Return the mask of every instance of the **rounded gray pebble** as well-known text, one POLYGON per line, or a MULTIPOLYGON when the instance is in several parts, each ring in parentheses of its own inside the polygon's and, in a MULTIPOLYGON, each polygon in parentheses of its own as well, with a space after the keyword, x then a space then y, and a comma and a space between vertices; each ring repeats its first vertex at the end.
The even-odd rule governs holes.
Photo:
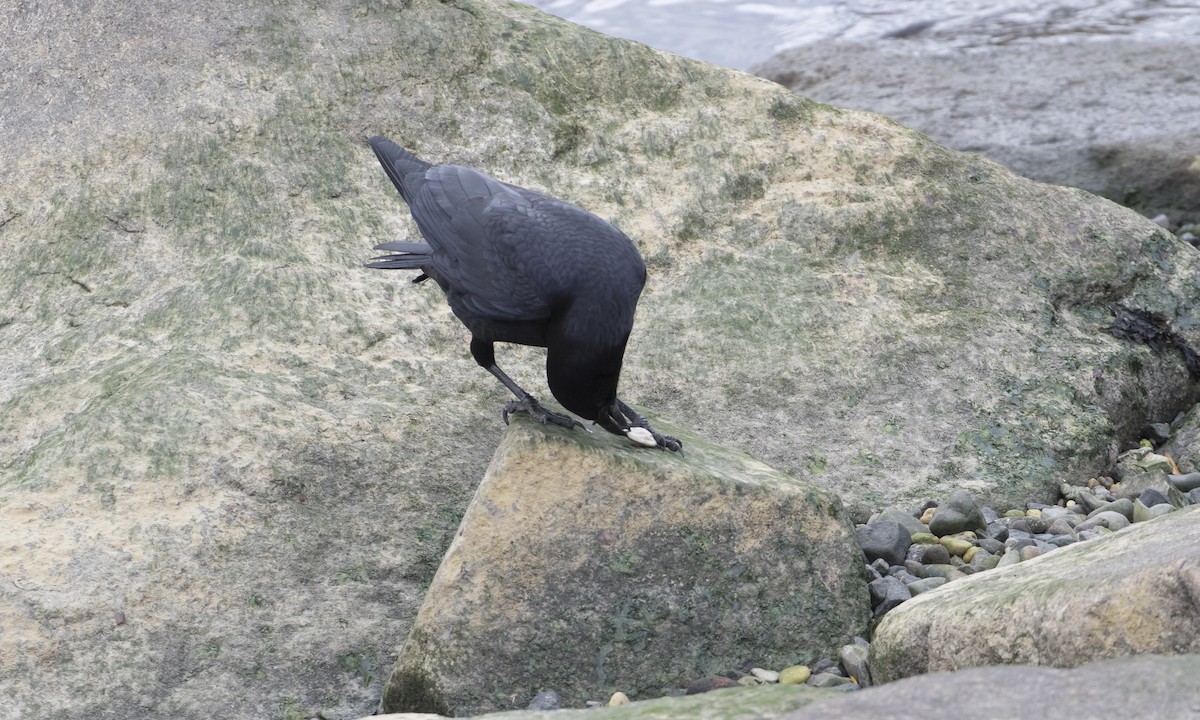
POLYGON ((984 530, 987 526, 979 509, 969 492, 962 490, 957 490, 942 504, 937 507, 929 524, 930 532, 940 537, 970 530, 984 530))
MULTIPOLYGON (((1078 532, 1088 531, 1098 527, 1104 527, 1115 531, 1131 525, 1131 520, 1122 513, 1111 511, 1103 511, 1091 517, 1076 528, 1078 532)), ((1132 506, 1129 514, 1132 514, 1132 506)))
POLYGON ((856 538, 869 562, 881 558, 892 564, 901 563, 905 558, 906 551, 911 544, 911 534, 904 526, 894 521, 879 521, 856 527, 855 532, 856 538))
POLYGON ((526 708, 530 710, 543 711, 557 710, 561 708, 561 702, 558 694, 552 690, 546 690, 538 693, 526 708))
POLYGON ((929 591, 947 583, 946 578, 940 577, 931 577, 910 583, 906 586, 913 596, 929 591))

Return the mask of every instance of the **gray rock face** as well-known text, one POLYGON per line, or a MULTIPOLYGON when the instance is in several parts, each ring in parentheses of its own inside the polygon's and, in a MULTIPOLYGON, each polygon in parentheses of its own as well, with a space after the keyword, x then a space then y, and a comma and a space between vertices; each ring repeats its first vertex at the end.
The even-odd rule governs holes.
POLYGON ((1193 43, 1152 44, 1121 41, 1031 44, 1024 43, 959 53, 917 54, 902 39, 864 44, 820 44, 789 50, 754 68, 755 72, 819 101, 882 113, 953 148, 979 153, 1028 177, 1045 182, 1076 186, 1149 211, 1193 218, 1200 212, 1200 173, 1192 164, 1200 123, 1200 47, 1193 43))
POLYGON ((603 438, 518 419, 509 428, 432 583, 385 691, 385 711, 421 711, 430 695, 439 695, 456 714, 525 707, 540 685, 552 683, 566 707, 578 707, 617 688, 640 697, 661 696, 687 679, 735 666, 740 658, 752 657, 764 667, 787 667, 796 655, 833 656, 847 639, 866 630, 870 607, 861 569, 863 560, 840 502, 833 496, 744 456, 683 433, 686 457, 611 446, 603 438))
POLYGON ((1189 507, 1089 542, 1073 544, 1030 561, 1003 567, 953 582, 936 593, 918 596, 888 613, 877 627, 871 646, 871 670, 878 683, 918 674, 997 664, 1026 664, 1070 666, 1131 653, 1200 653, 1200 608, 1193 599, 1200 596, 1200 507, 1189 507))
POLYGON ((988 667, 910 678, 818 702, 783 717, 787 720, 873 720, 902 716, 899 709, 921 708, 918 715, 926 720, 962 720, 965 706, 969 706, 969 717, 1014 720, 1124 720, 1133 716, 1145 720, 1177 720, 1191 716, 1200 702, 1200 654, 1176 657, 1146 656, 1123 658, 1093 663, 1069 670, 1022 666, 988 667), (1025 698, 1053 698, 1046 702, 1024 702, 1025 698))
MULTIPOLYGON (((1104 467, 1117 438, 1173 413, 1196 394, 1178 359, 1101 334, 1113 303, 1143 304, 1173 316, 1200 304, 1199 257, 1140 216, 1078 191, 1036 185, 982 159, 949 151, 882 117, 818 105, 770 83, 588 32, 522 6, 485 0, 318 4, 98 0, 93 3, 17 3, 0 29, 0 393, 0 696, 11 714, 206 719, 217 706, 232 716, 345 716, 376 707, 385 671, 504 431, 497 412, 506 395, 467 355, 465 334, 436 289, 361 268, 373 244, 418 233, 362 138, 389 134, 432 161, 465 163, 577 203, 622 227, 645 255, 650 272, 620 384, 627 401, 843 496, 856 520, 880 505, 909 504, 960 486, 989 501, 1051 499, 1058 479, 1084 480, 1104 467)), ((545 399, 543 353, 501 347, 504 369, 545 399)))

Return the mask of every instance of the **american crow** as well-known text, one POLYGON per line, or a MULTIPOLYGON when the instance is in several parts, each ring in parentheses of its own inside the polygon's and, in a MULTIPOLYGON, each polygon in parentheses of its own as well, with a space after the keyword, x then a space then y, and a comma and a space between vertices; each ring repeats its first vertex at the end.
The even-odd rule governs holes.
POLYGON ((371 259, 368 268, 421 270, 414 283, 431 278, 443 289, 453 312, 471 332, 471 355, 517 396, 502 409, 506 423, 511 412, 524 411, 543 423, 584 427, 571 417, 546 410, 497 366, 494 354, 495 341, 547 347, 546 370, 550 392, 568 410, 636 443, 678 451, 683 447, 678 439, 655 432, 644 418, 616 396, 626 343, 633 325, 635 307, 646 278, 645 264, 630 240, 612 225, 577 207, 530 190, 503 183, 465 166, 428 164, 384 137, 372 137, 369 142, 389 178, 400 192, 426 242, 388 242, 374 248, 392 253, 371 259))

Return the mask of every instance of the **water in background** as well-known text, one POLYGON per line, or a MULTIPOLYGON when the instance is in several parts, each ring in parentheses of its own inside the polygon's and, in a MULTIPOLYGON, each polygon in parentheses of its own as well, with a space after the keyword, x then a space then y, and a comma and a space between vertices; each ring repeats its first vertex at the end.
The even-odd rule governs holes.
POLYGON ((887 37, 904 36, 923 52, 1026 42, 1050 42, 1121 37, 1192 44, 1200 41, 1200 0, 759 0, 751 3, 743 0, 523 0, 548 12, 610 35, 635 40, 670 52, 744 70, 788 48, 824 41, 871 41, 887 37))

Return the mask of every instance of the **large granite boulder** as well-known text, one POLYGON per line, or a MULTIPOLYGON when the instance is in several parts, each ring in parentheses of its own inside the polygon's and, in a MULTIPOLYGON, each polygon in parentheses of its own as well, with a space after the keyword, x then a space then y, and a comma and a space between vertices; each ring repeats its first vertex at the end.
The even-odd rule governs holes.
MULTIPOLYGON (((1069 670, 1028 666, 997 666, 923 675, 851 693, 800 686, 773 686, 725 689, 697 696, 664 698, 606 708, 560 710, 549 716, 542 711, 525 710, 481 715, 490 720, 769 720, 869 720, 908 716, 939 720, 962 719, 964 702, 969 704, 972 717, 1012 720, 1122 720, 1132 716, 1147 720, 1178 720, 1193 714, 1200 701, 1200 686, 1194 680, 1200 672, 1200 655, 1164 656, 1147 655, 1100 661, 1069 670)), ((396 714, 373 717, 379 720, 437 720, 438 715, 396 714)))
POLYGON ((871 648, 872 677, 884 682, 921 674, 1000 664, 1023 664, 1070 667, 1096 660, 1138 654, 1200 654, 1200 507, 1192 506, 1098 539, 1075 544, 1033 559, 959 580, 918 596, 887 613, 876 629, 871 648))
POLYGON ((1194 138, 1200 133, 1200 48, 1195 42, 1151 42, 1114 38, 1086 41, 1024 42, 949 50, 945 39, 936 52, 903 37, 866 43, 821 43, 788 50, 755 67, 753 71, 822 102, 885 114, 947 146, 980 154, 1038 181, 1082 188, 1145 210, 1193 222, 1200 216, 1200 165, 1194 138))
POLYGON ((870 608, 862 572, 863 556, 837 495, 789 477, 743 455, 683 434, 686 456, 614 446, 606 437, 542 426, 523 419, 510 426, 433 581, 386 688, 384 710, 425 711, 435 707, 459 715, 525 707, 542 688, 553 688, 568 708, 606 697, 618 690, 635 697, 663 695, 699 677, 750 666, 785 667, 808 658, 834 656, 838 647, 866 631, 870 608))
MULTIPOLYGON (((977 157, 959 154, 878 116, 817 105, 769 82, 604 37, 519 5, 477 0, 307 4, 99 0, 89 3, 23 3, 6 16, 0 39, 0 397, 0 694, 11 713, 172 717, 303 715, 368 713, 460 517, 500 440, 503 390, 466 355, 466 335, 435 290, 361 268, 372 244, 416 233, 363 138, 385 133, 434 161, 460 161, 582 204, 626 229, 645 254, 651 274, 627 356, 622 394, 652 413, 842 495, 853 514, 963 486, 994 502, 1050 498, 1061 479, 1081 479, 1103 467, 1118 440, 1190 403, 1197 393, 1174 350, 1162 355, 1101 333, 1117 302, 1159 311, 1194 343, 1198 255, 1132 212, 1076 190, 1035 185, 977 157)), ((540 394, 541 353, 500 351, 504 369, 540 394)))

